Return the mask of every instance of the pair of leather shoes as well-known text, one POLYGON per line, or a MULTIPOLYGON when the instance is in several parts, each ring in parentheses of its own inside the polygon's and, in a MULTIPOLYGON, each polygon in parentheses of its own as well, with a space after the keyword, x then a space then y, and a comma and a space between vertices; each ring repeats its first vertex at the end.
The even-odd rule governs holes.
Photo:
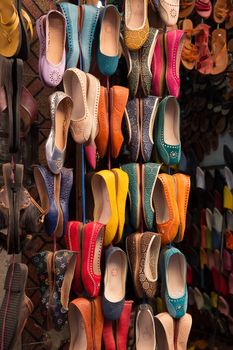
POLYGON ((44 222, 46 231, 48 235, 55 235, 60 238, 65 232, 68 219, 69 211, 69 198, 73 183, 73 170, 71 169, 63 168, 59 174, 55 175, 50 172, 47 168, 38 165, 34 167, 34 177, 37 189, 39 194, 41 205, 45 213, 44 222))
POLYGON ((84 298, 78 298, 72 301, 69 306, 68 317, 71 336, 70 345, 69 349, 72 350, 83 349, 90 350, 94 349, 101 350, 101 345, 103 329, 104 320, 101 307, 101 301, 100 297, 95 298, 90 301, 84 298))

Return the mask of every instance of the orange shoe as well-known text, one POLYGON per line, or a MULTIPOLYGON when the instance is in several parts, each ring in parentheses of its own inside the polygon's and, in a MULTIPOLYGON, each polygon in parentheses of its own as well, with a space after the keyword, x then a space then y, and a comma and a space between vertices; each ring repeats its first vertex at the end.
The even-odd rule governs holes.
POLYGON ((186 224, 186 218, 188 202, 189 198, 190 188, 190 176, 184 174, 178 173, 173 175, 173 178, 175 187, 176 199, 179 213, 180 223, 178 233, 175 239, 176 242, 179 242, 183 240, 186 224))
POLYGON ((161 233, 161 240, 162 244, 167 244, 173 241, 177 234, 179 227, 180 223, 178 207, 176 200, 176 196, 173 177, 170 175, 163 173, 164 174, 159 174, 156 182, 153 196, 153 200, 155 211, 156 220, 158 232, 161 233))
POLYGON ((129 89, 121 86, 113 86, 110 90, 110 108, 111 112, 110 119, 110 132, 111 138, 110 136, 111 144, 111 154, 114 159, 116 159, 117 158, 119 154, 124 140, 121 128, 122 120, 128 99, 129 93, 129 89))
POLYGON ((95 137, 95 141, 100 158, 104 157, 107 151, 108 142, 109 138, 109 130, 108 109, 108 95, 107 88, 101 86, 100 91, 100 95, 98 113, 98 119, 99 129, 96 139, 95 137))

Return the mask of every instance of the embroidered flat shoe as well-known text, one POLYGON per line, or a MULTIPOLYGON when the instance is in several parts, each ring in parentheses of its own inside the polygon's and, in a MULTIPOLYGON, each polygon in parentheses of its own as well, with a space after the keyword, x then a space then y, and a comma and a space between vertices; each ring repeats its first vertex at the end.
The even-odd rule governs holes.
POLYGON ((80 21, 79 8, 78 6, 70 3, 64 2, 59 4, 62 12, 66 19, 66 32, 67 40, 66 38, 67 46, 66 61, 66 65, 67 69, 70 68, 76 68, 78 65, 80 53, 79 42, 79 32, 77 29, 77 25, 80 21))
POLYGON ((64 93, 60 91, 61 92, 56 92, 49 97, 50 106, 51 124, 51 129, 50 133, 46 142, 46 157, 49 168, 52 173, 56 174, 60 173, 63 166, 64 165, 66 148, 69 126, 70 125, 71 113, 73 105, 71 98, 64 93))
POLYGON ((126 255, 124 251, 117 247, 109 246, 105 253, 106 255, 106 265, 104 281, 104 293, 102 299, 102 305, 103 313, 106 318, 110 320, 115 320, 119 319, 121 314, 123 310, 125 299, 125 290, 127 270, 127 259, 126 255))
POLYGON ((39 67, 39 72, 42 82, 46 85, 50 87, 55 87, 61 83, 65 69, 65 54, 66 32, 66 22, 65 18, 61 12, 52 10, 47 13, 49 14, 40 17, 36 22, 36 29, 40 44, 39 67))
POLYGON ((110 119, 110 130, 111 150, 111 154, 114 159, 116 159, 119 155, 124 139, 122 132, 121 126, 123 117, 128 99, 129 91, 127 88, 120 86, 113 86, 110 90, 110 112, 111 110, 110 119))
POLYGON ((136 162, 138 158, 140 150, 140 141, 141 143, 140 136, 141 138, 140 129, 140 104, 139 99, 133 99, 128 101, 125 111, 125 114, 129 136, 128 145, 129 143, 130 154, 131 160, 132 162, 136 162))
POLYGON ((82 240, 82 279, 84 287, 90 297, 97 297, 99 293, 100 287, 101 275, 101 271, 100 267, 104 236, 104 232, 105 228, 104 225, 94 222, 92 222, 85 225, 82 240))
POLYGON ((181 155, 180 127, 180 108, 178 103, 175 97, 171 96, 167 96, 160 102, 158 110, 158 114, 156 120, 156 127, 154 130, 154 138, 156 142, 157 149, 162 160, 165 164, 170 165, 175 165, 179 163, 181 155))
POLYGON ((153 4, 157 7, 159 14, 162 20, 166 26, 174 26, 177 22, 179 14, 179 0, 172 0, 168 2, 169 1, 163 0, 161 1, 153 0, 153 4))
POLYGON ((127 47, 131 50, 137 50, 141 48, 147 39, 149 34, 148 8, 148 0, 142 0, 144 1, 136 0, 125 0, 125 16, 124 37, 125 43, 127 47))
POLYGON ((120 35, 120 40, 124 55, 126 60, 128 71, 127 77, 129 88, 130 96, 134 98, 137 94, 139 88, 140 80, 140 71, 139 52, 138 50, 134 51, 128 49, 126 46, 122 35, 120 35))
POLYGON ((63 217, 63 236, 65 233, 67 224, 69 217, 69 203, 70 195, 73 184, 73 169, 63 168, 62 167, 61 173, 61 177, 60 196, 60 205, 63 217))
POLYGON ((117 232, 119 220, 118 219, 117 201, 116 196, 116 182, 114 173, 107 170, 103 170, 94 174, 92 180, 92 189, 94 200, 94 221, 102 224, 106 225, 104 242, 104 246, 111 244, 117 232))
POLYGON ((136 349, 139 350, 148 349, 152 350, 156 350, 157 346, 156 340, 155 325, 154 320, 153 311, 152 307, 148 304, 141 304, 140 306, 139 304, 136 320, 136 349))
POLYGON ((99 71, 104 75, 109 76, 113 75, 117 69, 119 58, 119 41, 120 29, 121 17, 116 6, 112 5, 105 6, 100 15, 99 22, 100 20, 100 29, 98 46, 96 59, 99 71))
POLYGON ((172 176, 164 173, 163 174, 159 174, 156 182, 153 197, 153 202, 155 210, 155 214, 158 232, 161 233, 162 244, 167 244, 173 241, 177 234, 179 227, 179 223, 180 225, 178 206, 176 200, 174 184, 172 176))
POLYGON ((184 43, 185 36, 185 32, 182 30, 173 30, 165 33, 165 49, 167 61, 166 72, 166 81, 169 94, 178 98, 180 93, 180 69, 181 55, 184 43))
POLYGON ((144 220, 148 230, 149 230, 153 231, 154 225, 154 217, 153 198, 153 194, 155 185, 160 169, 161 165, 160 164, 152 163, 146 163, 142 165, 142 204, 143 208, 144 220))
POLYGON ((99 126, 97 135, 95 141, 97 148, 98 153, 101 159, 102 158, 106 155, 108 145, 109 137, 109 119, 108 114, 109 116, 108 105, 108 95, 107 88, 101 86, 100 91, 100 96, 98 110, 98 124, 99 126))
POLYGON ((153 95, 156 96, 161 97, 163 96, 165 81, 165 65, 164 44, 164 34, 160 32, 159 31, 154 51, 151 65, 152 75, 152 81, 153 95))
POLYGON ((162 281, 162 294, 168 311, 171 316, 175 318, 180 318, 184 316, 187 310, 187 305, 188 297, 186 281, 186 275, 187 265, 185 256, 176 248, 172 248, 168 249, 164 249, 161 254, 160 259, 160 266, 162 281))
POLYGON ((75 67, 74 69, 69 69, 65 71, 63 81, 65 93, 70 96, 73 101, 73 108, 71 116, 70 128, 72 136, 75 142, 82 144, 88 142, 91 134, 92 124, 92 117, 89 111, 87 103, 87 78, 85 73, 75 67))

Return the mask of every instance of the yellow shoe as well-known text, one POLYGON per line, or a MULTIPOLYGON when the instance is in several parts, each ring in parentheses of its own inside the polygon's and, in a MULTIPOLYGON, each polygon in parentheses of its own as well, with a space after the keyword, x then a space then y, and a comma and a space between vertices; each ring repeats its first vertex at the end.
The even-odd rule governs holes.
POLYGON ((19 17, 18 12, 13 2, 8 0, 2 0, 0 3, 0 55, 7 57, 11 57, 18 54, 17 53, 20 48, 21 44, 21 29, 19 17))
POLYGON ((212 291, 211 294, 211 303, 212 307, 217 309, 218 303, 218 296, 216 292, 212 291))
POLYGON ((92 179, 92 189, 94 201, 94 221, 106 225, 105 232, 104 246, 107 246, 111 244, 117 232, 118 226, 118 213, 117 209, 116 188, 116 184, 115 177, 114 173, 108 170, 102 170, 94 175, 92 179))
POLYGON ((224 200, 224 208, 233 211, 233 195, 230 189, 226 186, 224 188, 224 192, 223 196, 224 200))
POLYGON ((114 239, 114 243, 118 243, 121 240, 123 232, 125 221, 125 211, 127 195, 128 191, 129 181, 128 174, 122 170, 117 168, 112 169, 113 174, 114 173, 116 185, 116 196, 118 215, 118 227, 116 235, 114 239))

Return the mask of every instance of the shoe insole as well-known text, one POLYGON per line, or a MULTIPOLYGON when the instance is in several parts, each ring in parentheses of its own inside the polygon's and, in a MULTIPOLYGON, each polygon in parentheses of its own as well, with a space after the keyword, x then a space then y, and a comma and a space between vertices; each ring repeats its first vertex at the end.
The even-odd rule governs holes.
POLYGON ((171 98, 167 102, 164 114, 164 142, 170 145, 177 145, 180 143, 179 136, 179 117, 176 104, 175 104, 173 99, 171 98))
POLYGON ((64 30, 65 30, 64 26, 64 22, 61 15, 58 14, 54 12, 53 13, 49 15, 48 34, 48 43, 47 54, 47 58, 49 62, 56 65, 60 63, 62 59, 64 51, 64 34, 65 36, 64 30))
POLYGON ((137 338, 136 350, 155 350, 155 334, 154 321, 151 314, 148 310, 143 310, 145 311, 141 311, 138 319, 137 326, 138 335, 137 338))
POLYGON ((104 18, 102 24, 100 36, 100 51, 101 53, 111 57, 116 56, 118 55, 119 45, 120 20, 118 15, 116 11, 113 7, 109 7, 105 13, 104 18))
POLYGON ((145 274, 147 278, 149 281, 153 281, 157 280, 157 271, 159 252, 158 245, 156 236, 154 236, 151 241, 147 251, 145 262, 145 274))
POLYGON ((173 254, 170 259, 167 268, 167 283, 168 293, 170 297, 175 299, 183 297, 184 293, 184 287, 185 283, 184 278, 184 272, 183 274, 184 268, 184 258, 182 255, 178 254, 173 254))
POLYGON ((154 195, 153 198, 156 216, 156 220, 157 224, 161 224, 167 222, 167 221, 169 217, 169 212, 164 192, 163 187, 159 179, 157 179, 154 191, 154 195))
POLYGON ((93 178, 93 181, 94 193, 93 193, 95 201, 95 215, 94 220, 98 222, 103 224, 107 224, 111 216, 111 209, 109 196, 107 188, 105 182, 101 176, 97 176, 93 178))
POLYGON ((81 313, 76 307, 71 304, 70 303, 69 310, 69 324, 71 332, 71 337, 69 350, 86 350, 87 348, 87 340, 83 318, 81 313))
POLYGON ((97 240, 94 254, 93 269, 94 274, 99 275, 100 275, 101 272, 100 261, 102 246, 103 237, 104 233, 104 228, 101 228, 99 232, 97 240))
POLYGON ((66 145, 67 131, 68 131, 66 127, 66 110, 64 102, 63 104, 64 99, 59 105, 56 111, 55 122, 55 144, 57 148, 61 151, 63 151, 66 145))
POLYGON ((129 10, 129 17, 127 23, 128 28, 133 29, 139 29, 143 26, 144 22, 145 12, 144 14, 145 4, 145 0, 128 0, 130 9, 129 10))
POLYGON ((125 278, 124 274, 125 268, 124 263, 125 263, 122 257, 122 253, 120 251, 116 251, 108 260, 106 267, 105 278, 105 295, 106 299, 112 302, 118 302, 123 299, 124 295, 125 287, 125 278))
POLYGON ((79 80, 76 76, 72 75, 72 84, 71 91, 67 93, 71 96, 71 97, 73 100, 73 107, 71 120, 74 121, 75 121, 79 120, 83 118, 85 114, 84 100, 83 97, 82 87, 79 80))

